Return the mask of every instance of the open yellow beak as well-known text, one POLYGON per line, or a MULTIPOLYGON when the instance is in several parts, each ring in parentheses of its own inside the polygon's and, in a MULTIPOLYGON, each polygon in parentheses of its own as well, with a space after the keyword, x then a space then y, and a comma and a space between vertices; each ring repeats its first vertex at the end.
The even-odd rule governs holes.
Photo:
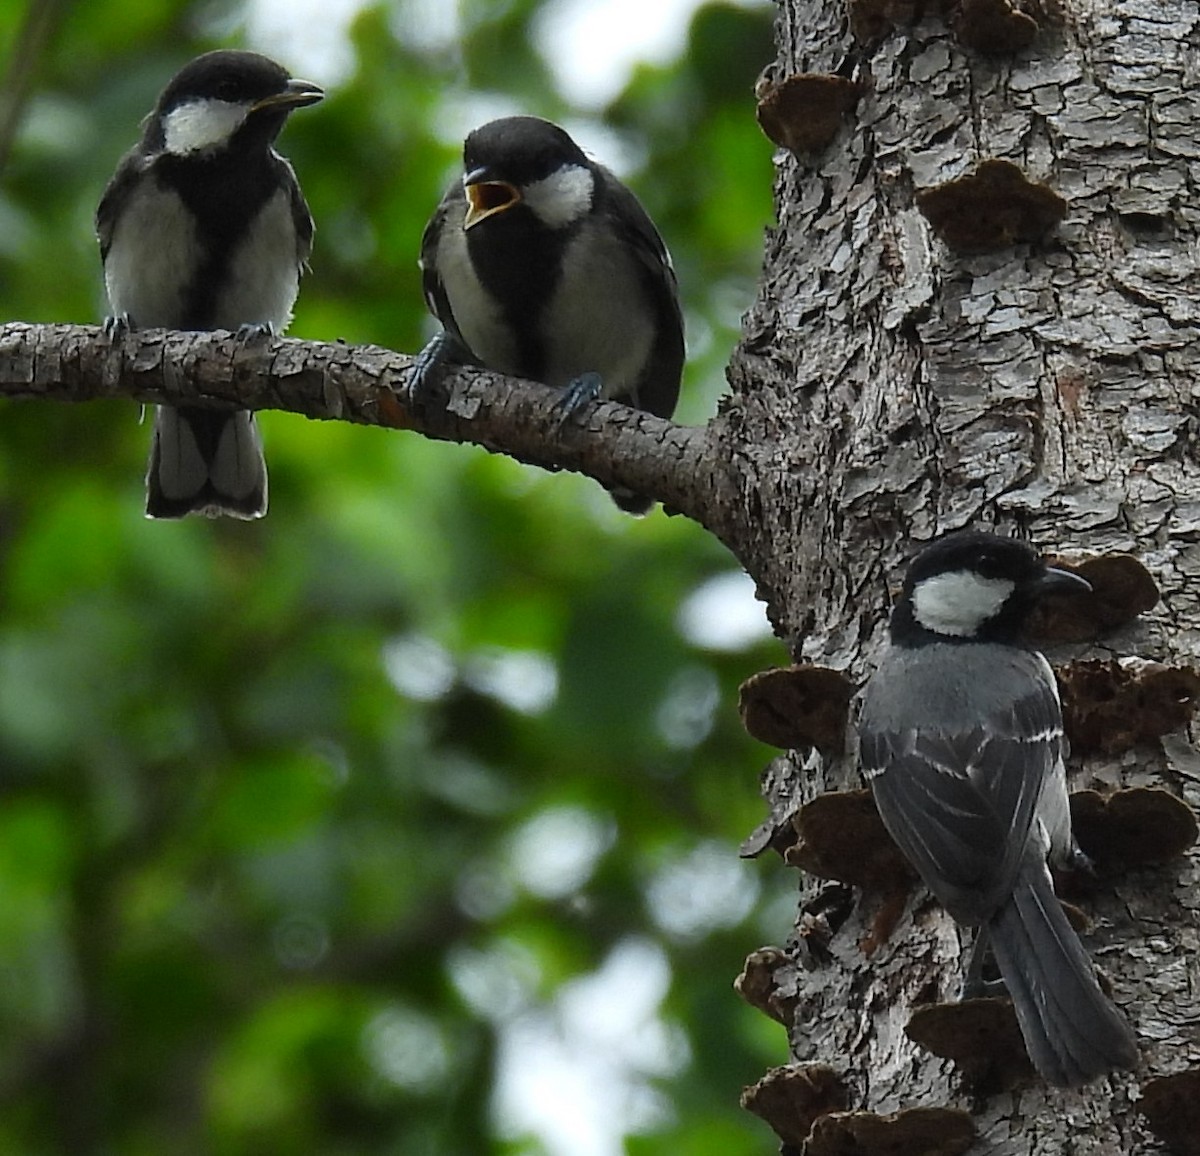
POLYGON ((463 225, 464 230, 468 230, 489 217, 507 210, 520 202, 521 195, 517 187, 507 182, 484 180, 481 173, 470 173, 463 179, 468 206, 463 225))

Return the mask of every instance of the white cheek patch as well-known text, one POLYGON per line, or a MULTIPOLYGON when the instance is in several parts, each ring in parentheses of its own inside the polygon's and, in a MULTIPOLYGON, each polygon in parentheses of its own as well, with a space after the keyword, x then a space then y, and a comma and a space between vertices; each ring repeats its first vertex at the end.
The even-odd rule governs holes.
POLYGON ((184 155, 220 146, 227 142, 245 120, 248 110, 246 105, 211 99, 203 99, 186 103, 170 111, 164 120, 165 151, 177 155, 184 155))
POLYGON ((594 190, 594 177, 588 169, 578 166, 568 166, 525 188, 523 198, 530 209, 547 227, 554 229, 567 227, 585 216, 591 209, 594 190))
POLYGON ((964 570, 939 574, 918 583, 912 594, 913 616, 921 626, 936 633, 961 637, 970 637, 985 623, 998 614, 1016 587, 1010 579, 987 578, 971 571, 964 570))

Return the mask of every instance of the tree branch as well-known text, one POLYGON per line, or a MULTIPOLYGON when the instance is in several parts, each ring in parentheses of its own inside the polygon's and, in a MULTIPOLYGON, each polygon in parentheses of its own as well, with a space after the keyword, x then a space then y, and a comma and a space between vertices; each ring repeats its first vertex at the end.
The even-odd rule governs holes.
POLYGON ((18 398, 69 401, 124 398, 145 403, 233 405, 246 410, 279 409, 316 419, 340 420, 412 430, 436 439, 471 443, 547 469, 581 472, 603 483, 651 496, 726 539, 737 484, 720 449, 719 417, 704 427, 686 428, 617 403, 602 402, 564 423, 554 404, 559 394, 543 386, 471 368, 448 372, 440 395, 423 409, 411 409, 398 396, 413 359, 380 347, 268 339, 241 341, 227 332, 136 331, 112 343, 97 326, 11 324, 0 326, 0 394, 18 398))

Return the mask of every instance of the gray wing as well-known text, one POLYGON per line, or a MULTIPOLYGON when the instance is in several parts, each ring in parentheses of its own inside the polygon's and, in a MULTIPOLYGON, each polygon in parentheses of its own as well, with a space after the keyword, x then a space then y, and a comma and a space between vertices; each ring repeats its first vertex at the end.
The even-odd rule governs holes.
POLYGON ((451 217, 459 221, 465 212, 466 197, 460 180, 455 180, 450 185, 424 229, 421 241, 419 263, 422 275, 422 288, 429 309, 461 349, 465 351, 469 348, 462 336, 443 283, 437 271, 437 253, 445 228, 457 226, 451 217))
POLYGON ((111 245, 119 206, 126 202, 133 189, 146 173, 151 159, 136 147, 123 156, 113 176, 106 186, 96 211, 95 222, 96 233, 99 241, 102 261, 106 259, 111 245))
POLYGON ((605 179, 602 186, 604 200, 597 206, 608 218, 634 255, 654 309, 658 337, 646 370, 638 384, 636 398, 622 399, 657 416, 668 418, 673 414, 678 398, 685 355, 683 319, 676 276, 667 247, 654 223, 636 196, 606 169, 602 169, 605 179))
POLYGON ((303 270, 311 254, 315 225, 312 215, 292 166, 285 158, 276 154, 277 159, 285 171, 284 177, 288 187, 291 212, 297 240, 297 263, 303 270))
POLYGON ((1053 683, 1036 678, 1025 683, 1026 692, 992 707, 975 725, 941 728, 930 724, 907 727, 873 717, 869 687, 859 731, 862 766, 873 791, 883 821, 907 858, 949 911, 964 923, 985 921, 1011 892, 1032 832, 1042 790, 1056 772, 1063 750, 1060 708, 1053 683))

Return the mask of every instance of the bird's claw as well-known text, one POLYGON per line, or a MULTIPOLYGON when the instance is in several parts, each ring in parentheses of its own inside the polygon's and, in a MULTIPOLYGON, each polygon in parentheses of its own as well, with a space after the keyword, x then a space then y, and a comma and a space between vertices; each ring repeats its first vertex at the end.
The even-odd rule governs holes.
POLYGON ((235 339, 241 342, 248 343, 256 340, 273 338, 277 335, 275 325, 270 322, 255 322, 240 324, 235 331, 235 339))
POLYGON ((1068 870, 1083 876, 1088 879, 1093 880, 1097 879, 1097 871, 1093 861, 1079 846, 1072 838, 1071 846, 1064 865, 1068 870))
POLYGON ((452 337, 444 330, 430 340, 415 358, 406 378, 398 391, 400 397, 410 408, 423 405, 436 385, 446 364, 452 360, 456 345, 452 337))
POLYGON ((984 970, 989 952, 989 938, 987 926, 982 924, 977 930, 965 976, 963 982, 961 999, 966 1000, 985 997, 993 993, 994 985, 1001 981, 984 979, 984 970))
POLYGON ((1002 979, 985 980, 980 975, 967 980, 963 986, 961 998, 964 1001, 985 998, 1002 998, 1007 995, 1007 989, 1002 979))
POLYGON ((578 376, 567 385, 555 404, 555 408, 560 414, 560 425, 565 423, 587 406, 595 402, 601 397, 603 384, 600 374, 593 372, 587 372, 578 376))
POLYGON ((107 338, 111 341, 119 340, 127 333, 132 331, 134 327, 132 319, 128 311, 118 314, 106 316, 103 322, 102 328, 107 338))

